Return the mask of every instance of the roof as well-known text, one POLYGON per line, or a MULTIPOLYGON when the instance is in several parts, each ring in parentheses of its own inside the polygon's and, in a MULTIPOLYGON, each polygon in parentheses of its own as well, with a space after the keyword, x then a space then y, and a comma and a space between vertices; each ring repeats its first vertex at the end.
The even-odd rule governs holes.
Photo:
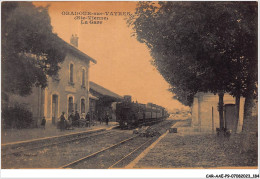
POLYGON ((97 62, 97 61, 81 51, 79 49, 72 45, 64 41, 64 40, 57 36, 57 37, 65 47, 66 48, 72 52, 76 55, 83 59, 86 59, 91 61, 96 64, 97 62))
POLYGON ((79 54, 79 57, 88 59, 89 60, 96 64, 98 62, 86 54, 79 50, 79 49, 68 43, 67 44, 68 49, 77 54, 78 56, 79 54))
POLYGON ((91 81, 89 81, 90 89, 92 89, 92 90, 97 92, 98 93, 99 93, 104 96, 107 96, 112 97, 118 99, 123 99, 123 97, 103 87, 91 81))

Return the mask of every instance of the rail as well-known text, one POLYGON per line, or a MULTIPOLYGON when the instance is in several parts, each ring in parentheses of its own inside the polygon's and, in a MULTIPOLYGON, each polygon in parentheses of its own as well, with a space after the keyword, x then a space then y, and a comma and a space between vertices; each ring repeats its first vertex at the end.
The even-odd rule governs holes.
POLYGON ((68 168, 73 166, 74 165, 78 164, 80 162, 84 161, 97 155, 108 150, 120 145, 137 137, 139 136, 134 136, 119 142, 113 145, 101 150, 86 156, 79 159, 68 164, 62 166, 59 168, 68 168))

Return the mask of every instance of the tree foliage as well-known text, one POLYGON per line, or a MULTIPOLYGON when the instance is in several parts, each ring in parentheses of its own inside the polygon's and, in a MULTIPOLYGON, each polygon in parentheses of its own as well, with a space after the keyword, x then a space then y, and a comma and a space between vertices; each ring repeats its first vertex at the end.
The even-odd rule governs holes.
POLYGON ((29 111, 26 107, 22 105, 16 104, 15 106, 11 107, 3 107, 2 114, 3 127, 6 128, 28 128, 33 126, 33 117, 32 112, 29 111))
POLYGON ((3 2, 2 5, 2 68, 2 91, 20 95, 23 96, 30 94, 33 86, 38 86, 43 88, 47 86, 47 79, 46 75, 53 76, 51 75, 56 75, 59 69, 58 63, 62 62, 65 56, 62 45, 59 38, 53 33, 49 14, 48 13, 48 7, 36 7, 30 2, 3 2))
POLYGON ((139 41, 147 45, 153 57, 155 66, 165 79, 172 87, 170 90, 175 94, 175 98, 179 100, 186 105, 191 105, 193 97, 197 92, 211 92, 216 93, 223 92, 227 92, 235 96, 246 95, 254 93, 257 87, 257 2, 157 2, 140 2, 136 10, 136 14, 127 21, 133 27, 136 36, 139 41))

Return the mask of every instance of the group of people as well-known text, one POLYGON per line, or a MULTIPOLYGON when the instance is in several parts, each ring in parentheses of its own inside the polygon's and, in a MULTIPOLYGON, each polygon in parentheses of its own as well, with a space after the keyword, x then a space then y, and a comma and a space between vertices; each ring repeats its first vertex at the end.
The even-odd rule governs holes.
MULTIPOLYGON (((75 114, 74 115, 74 111, 72 111, 68 118, 68 120, 66 120, 65 116, 65 112, 62 112, 62 115, 60 117, 58 126, 62 132, 63 131, 66 129, 73 129, 73 127, 91 127, 91 125, 94 125, 96 120, 96 115, 94 114, 91 115, 89 112, 86 114, 85 118, 82 116, 81 118, 77 110, 75 114)), ((99 118, 101 124, 104 121, 106 122, 106 125, 108 125, 110 117, 107 113, 104 118, 104 120, 102 118, 99 118)))
MULTIPOLYGON (((92 115, 88 112, 85 117, 83 115, 81 118, 77 110, 74 115, 74 111, 72 111, 70 115, 69 115, 67 120, 63 111, 59 119, 57 127, 62 131, 66 130, 64 129, 70 130, 68 129, 73 129, 73 127, 91 127, 91 125, 95 125, 96 121, 96 117, 97 118, 95 114, 92 114, 92 115)), ((110 115, 107 113, 105 113, 104 117, 100 117, 99 115, 98 119, 101 125, 104 122, 108 125, 110 119, 110 115)), ((44 130, 45 128, 46 120, 44 116, 41 122, 41 126, 44 130)))
POLYGON ((65 117, 65 112, 62 112, 62 115, 60 116, 58 126, 60 129, 62 131, 66 129, 73 129, 73 127, 80 127, 80 116, 78 112, 79 111, 76 111, 75 115, 73 110, 70 115, 69 115, 67 120, 65 117))
POLYGON ((104 117, 105 118, 99 117, 98 119, 101 125, 103 122, 106 122, 106 125, 108 125, 110 118, 111 118, 109 114, 107 112, 104 117))

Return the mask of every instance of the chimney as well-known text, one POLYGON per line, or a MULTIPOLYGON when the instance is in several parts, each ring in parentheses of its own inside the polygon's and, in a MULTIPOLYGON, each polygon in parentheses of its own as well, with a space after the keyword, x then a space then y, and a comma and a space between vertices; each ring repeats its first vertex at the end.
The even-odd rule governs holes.
POLYGON ((70 39, 70 44, 78 48, 78 38, 77 34, 73 35, 73 33, 70 39))

